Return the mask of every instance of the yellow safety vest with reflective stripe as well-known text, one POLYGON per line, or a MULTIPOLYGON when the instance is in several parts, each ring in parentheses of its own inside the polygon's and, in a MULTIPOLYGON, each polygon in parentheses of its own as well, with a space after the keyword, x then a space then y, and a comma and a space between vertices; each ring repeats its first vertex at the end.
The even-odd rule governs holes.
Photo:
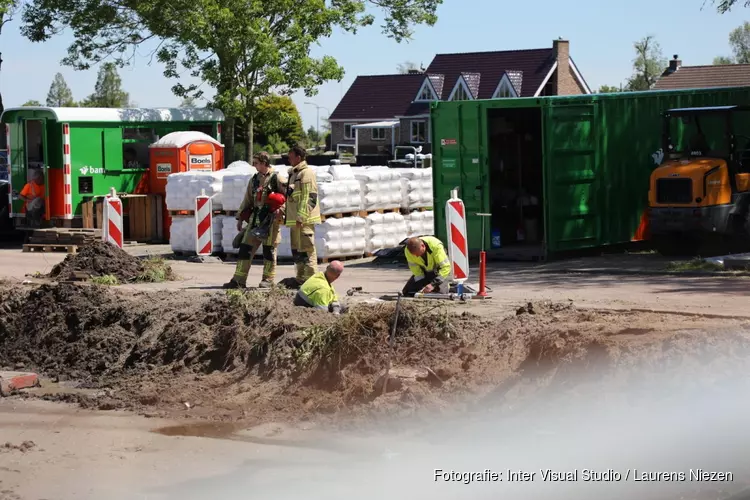
POLYGON ((410 253, 407 247, 405 250, 405 254, 409 267, 413 274, 416 280, 423 279, 426 272, 435 272, 439 277, 446 278, 450 275, 451 269, 450 261, 440 240, 434 237, 428 236, 419 238, 425 243, 426 249, 424 256, 416 256, 410 253))
POLYGON ((328 311, 330 306, 338 306, 338 297, 331 283, 328 282, 324 272, 317 272, 304 283, 299 290, 298 295, 310 306, 328 311))

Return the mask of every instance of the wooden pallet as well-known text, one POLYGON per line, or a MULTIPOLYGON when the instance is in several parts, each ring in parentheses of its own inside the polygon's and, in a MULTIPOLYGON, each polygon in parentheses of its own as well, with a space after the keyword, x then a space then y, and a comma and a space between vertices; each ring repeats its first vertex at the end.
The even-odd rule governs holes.
POLYGON ((327 219, 334 218, 341 219, 339 218, 350 217, 359 217, 361 212, 357 211, 353 212, 346 212, 329 214, 325 215, 321 215, 321 221, 323 222, 327 219))
POLYGON ((45 244, 24 244, 22 250, 24 252, 60 252, 64 251, 70 254, 75 255, 78 250, 78 245, 45 244))
POLYGON ((366 210, 359 211, 359 217, 365 218, 369 215, 377 213, 379 214, 396 213, 400 213, 401 209, 399 208, 392 208, 388 209, 366 210))
POLYGON ((413 208, 407 209, 401 208, 399 212, 403 215, 407 215, 414 212, 421 212, 432 211, 433 209, 429 207, 421 207, 417 208, 413 208))

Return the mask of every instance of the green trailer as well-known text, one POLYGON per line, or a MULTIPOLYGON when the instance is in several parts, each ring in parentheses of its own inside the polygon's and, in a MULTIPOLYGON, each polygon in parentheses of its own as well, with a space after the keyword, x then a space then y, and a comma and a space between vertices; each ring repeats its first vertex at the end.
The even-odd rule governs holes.
MULTIPOLYGON (((675 91, 656 91, 568 96, 439 102, 431 103, 434 191, 435 207, 444 207, 452 189, 457 188, 466 208, 469 249, 480 250, 482 243, 482 219, 475 213, 492 213, 491 221, 485 222, 485 238, 487 251, 514 258, 546 258, 557 253, 642 240, 647 234, 647 216, 649 176, 662 159, 662 112, 669 108, 750 104, 750 87, 675 91)), ((438 208, 435 214, 436 235, 446 240, 445 212, 438 208)))
POLYGON ((5 130, 11 186, 7 201, 10 214, 22 227, 23 203, 17 196, 31 178, 30 171, 41 169, 45 175, 46 207, 45 219, 56 226, 80 227, 82 212, 82 202, 92 197, 107 194, 111 187, 122 193, 134 193, 141 189, 149 171, 149 145, 168 133, 178 131, 200 131, 220 140, 223 114, 217 110, 184 108, 176 109, 161 108, 145 109, 20 107, 5 109, 0 118, 5 130))

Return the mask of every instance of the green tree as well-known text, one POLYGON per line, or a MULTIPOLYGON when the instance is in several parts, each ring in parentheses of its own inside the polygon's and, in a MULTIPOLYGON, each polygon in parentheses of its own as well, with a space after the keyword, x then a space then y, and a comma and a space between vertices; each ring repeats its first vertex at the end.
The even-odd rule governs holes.
POLYGON ((634 43, 636 54, 633 64, 634 73, 628 80, 627 89, 631 91, 637 91, 650 90, 654 85, 659 77, 663 72, 667 63, 666 59, 663 57, 660 46, 653 36, 649 35, 634 43))
MULTIPOLYGON (((739 0, 711 0, 717 6, 717 10, 721 13, 725 13, 731 9, 737 2, 739 0)), ((750 0, 742 0, 745 7, 750 6, 750 0)))
POLYGON ((270 144, 272 136, 278 136, 278 142, 283 142, 288 145, 292 145, 302 140, 305 136, 300 115, 296 106, 290 97, 271 94, 260 99, 257 105, 256 115, 255 142, 262 144, 270 144))
POLYGON ((599 87, 598 93, 612 93, 621 92, 621 87, 605 85, 603 85, 599 87))
POLYGON ((746 64, 750 63, 750 22, 744 22, 743 24, 732 31, 729 36, 729 43, 734 55, 734 59, 737 64, 746 64))
MULTIPOLYGON (((17 9, 18 5, 18 0, 0 0, 0 36, 4 26, 13 19, 13 16, 17 9)), ((4 109, 2 95, 0 92, 0 113, 1 115, 4 109)), ((1 71, 3 61, 2 56, 2 52, 0 52, 0 69, 1 71)))
POLYGON ((100 68, 97 77, 94 93, 88 96, 80 105, 86 107, 119 108, 126 108, 130 106, 129 94, 122 89, 122 82, 117 70, 115 63, 109 62, 103 64, 100 68))
POLYGON ((730 57, 722 56, 718 56, 713 59, 712 65, 728 65, 735 64, 735 61, 730 57))
POLYGON ((310 126, 307 131, 306 133, 306 137, 310 144, 315 145, 319 145, 321 137, 318 133, 318 131, 314 126, 310 126))
POLYGON ((27 107, 41 107, 42 105, 39 101, 35 100, 28 100, 30 101, 26 101, 22 106, 27 107))
MULTIPOLYGON (((177 0, 166 2, 151 0, 124 2, 118 0, 30 0, 24 9, 22 33, 32 41, 44 41, 68 27, 74 38, 63 63, 82 69, 111 56, 118 65, 126 65, 132 57, 133 48, 149 40, 161 40, 157 59, 165 65, 165 76, 178 80, 171 90, 179 97, 201 97, 200 85, 185 85, 180 77, 189 74, 216 90, 213 106, 222 110, 227 118, 225 143, 227 151, 234 151, 234 120, 244 119, 248 137, 252 137, 258 100, 273 91, 285 96, 302 89, 308 96, 314 95, 318 86, 328 80, 341 80, 345 71, 329 55, 318 59, 310 57, 310 49, 320 39, 330 37, 336 27, 354 33, 360 28, 372 25, 376 19, 367 7, 377 7, 384 15, 381 27, 384 33, 399 42, 412 36, 414 24, 434 25, 437 19, 436 10, 443 0, 310 0, 302 2, 289 0, 177 0)), ((252 152, 252 141, 248 141, 248 158, 252 152)))
POLYGON ((72 107, 76 105, 72 92, 61 73, 57 73, 54 78, 47 95, 46 101, 46 105, 50 107, 72 107))
POLYGON ((420 71, 420 69, 415 62, 407 61, 398 65, 397 68, 398 73, 403 74, 407 74, 413 71, 420 71))
POLYGON ((195 98, 191 96, 184 97, 180 105, 180 108, 195 108, 197 107, 195 98))

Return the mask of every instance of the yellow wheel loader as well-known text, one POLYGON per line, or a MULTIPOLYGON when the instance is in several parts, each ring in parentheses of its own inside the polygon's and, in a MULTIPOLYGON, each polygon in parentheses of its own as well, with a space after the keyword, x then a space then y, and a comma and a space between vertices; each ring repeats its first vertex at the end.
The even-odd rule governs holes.
POLYGON ((692 255, 710 248, 728 251, 737 243, 745 246, 750 240, 750 223, 748 216, 750 205, 750 135, 736 135, 735 130, 750 132, 750 106, 719 106, 715 107, 670 109, 664 113, 663 146, 663 159, 650 178, 648 222, 652 241, 659 252, 665 255, 692 255))

